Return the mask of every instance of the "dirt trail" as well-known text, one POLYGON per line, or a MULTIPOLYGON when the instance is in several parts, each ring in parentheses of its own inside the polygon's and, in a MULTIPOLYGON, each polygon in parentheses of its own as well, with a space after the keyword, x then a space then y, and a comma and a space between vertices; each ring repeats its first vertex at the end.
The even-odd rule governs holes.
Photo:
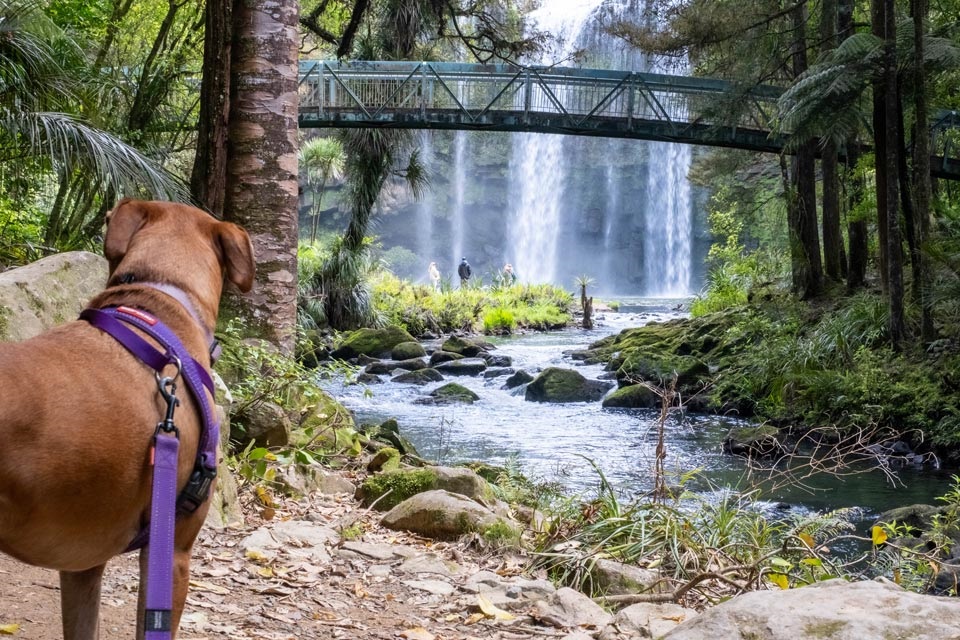
MULTIPOLYGON (((476 587, 471 592, 470 579, 484 569, 507 579, 519 573, 519 562, 473 548, 470 542, 439 543, 378 527, 379 513, 369 513, 347 496, 313 496, 308 499, 282 502, 269 522, 253 515, 242 529, 203 530, 193 553, 192 585, 179 637, 183 640, 210 638, 253 639, 323 638, 437 640, 479 638, 517 639, 565 635, 558 629, 541 626, 522 614, 507 624, 478 613, 476 587), (338 534, 349 528, 348 541, 338 534)), ((61 639, 57 572, 24 565, 0 555, 0 629, 14 630, 8 637, 30 640, 61 639)), ((105 640, 134 638, 138 578, 136 553, 114 559, 108 567, 103 586, 100 637, 105 640)))

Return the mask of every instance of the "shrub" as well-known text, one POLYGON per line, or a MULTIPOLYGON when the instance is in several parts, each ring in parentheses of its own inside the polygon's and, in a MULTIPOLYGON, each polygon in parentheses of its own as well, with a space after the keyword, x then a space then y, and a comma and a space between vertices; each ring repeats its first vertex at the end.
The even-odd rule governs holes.
POLYGON ((516 321, 513 314, 508 310, 502 307, 497 307, 485 312, 483 321, 484 327, 484 332, 488 334, 508 334, 512 332, 516 326, 516 321))

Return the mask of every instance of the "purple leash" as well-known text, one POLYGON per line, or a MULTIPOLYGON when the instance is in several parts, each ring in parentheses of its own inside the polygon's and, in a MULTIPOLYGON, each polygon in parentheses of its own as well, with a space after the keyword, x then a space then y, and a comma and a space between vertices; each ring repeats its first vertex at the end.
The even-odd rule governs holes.
POLYGON ((156 373, 159 391, 167 403, 166 416, 157 426, 152 452, 153 476, 150 528, 141 531, 127 549, 132 550, 147 544, 148 561, 145 600, 145 640, 169 640, 172 636, 173 573, 173 554, 176 514, 191 514, 207 499, 216 471, 219 424, 204 390, 214 393, 213 383, 207 371, 189 354, 175 334, 154 316, 138 309, 122 307, 84 310, 79 317, 111 336, 156 373), (177 483, 179 432, 173 421, 174 411, 179 402, 175 394, 177 377, 182 376, 201 409, 202 425, 194 469, 188 483, 177 497, 177 483), (127 324, 135 326, 158 342, 166 351, 160 351, 129 328, 127 324), (172 377, 161 377, 164 369, 171 364, 177 365, 177 373, 172 377))

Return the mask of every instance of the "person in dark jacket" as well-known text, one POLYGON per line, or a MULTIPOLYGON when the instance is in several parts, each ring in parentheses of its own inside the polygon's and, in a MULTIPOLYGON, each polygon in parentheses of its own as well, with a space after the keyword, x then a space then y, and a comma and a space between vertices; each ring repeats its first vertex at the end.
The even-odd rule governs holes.
POLYGON ((467 261, 466 257, 463 257, 458 267, 458 274, 460 278, 461 284, 461 288, 465 288, 467 283, 470 278, 472 274, 472 269, 467 261))

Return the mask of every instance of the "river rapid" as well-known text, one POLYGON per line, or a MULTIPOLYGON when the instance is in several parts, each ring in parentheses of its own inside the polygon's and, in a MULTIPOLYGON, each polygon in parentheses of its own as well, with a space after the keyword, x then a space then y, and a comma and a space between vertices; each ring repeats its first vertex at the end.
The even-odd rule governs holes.
MULTIPOLYGON (((448 377, 445 381, 418 386, 388 382, 366 386, 329 379, 321 384, 354 413, 358 424, 377 423, 396 417, 404 436, 412 442, 423 457, 446 465, 475 460, 500 465, 515 459, 529 478, 560 483, 569 491, 589 493, 600 485, 595 465, 626 500, 652 489, 658 418, 658 411, 634 409, 603 409, 599 403, 546 404, 524 401, 523 387, 510 391, 501 389, 506 377, 448 377), (481 397, 474 405, 422 405, 414 402, 450 380, 466 386, 481 397)), ((772 510, 805 512, 856 506, 860 522, 870 522, 883 510, 915 503, 930 503, 949 488, 951 471, 927 467, 899 469, 897 483, 877 471, 843 478, 820 476, 806 482, 804 487, 783 487, 762 492, 762 502, 772 510)), ((515 369, 534 373, 549 366, 574 368, 590 380, 601 377, 604 367, 573 362, 564 352, 586 348, 589 343, 626 328, 677 317, 677 300, 641 299, 622 305, 620 312, 598 313, 594 330, 571 328, 560 331, 488 339, 498 346, 494 353, 511 357, 515 369)), ((721 453, 722 440, 737 420, 731 417, 676 413, 666 422, 666 469, 672 483, 685 474, 696 473, 686 487, 705 493, 724 492, 731 488, 745 490, 753 487, 743 459, 721 453)))

